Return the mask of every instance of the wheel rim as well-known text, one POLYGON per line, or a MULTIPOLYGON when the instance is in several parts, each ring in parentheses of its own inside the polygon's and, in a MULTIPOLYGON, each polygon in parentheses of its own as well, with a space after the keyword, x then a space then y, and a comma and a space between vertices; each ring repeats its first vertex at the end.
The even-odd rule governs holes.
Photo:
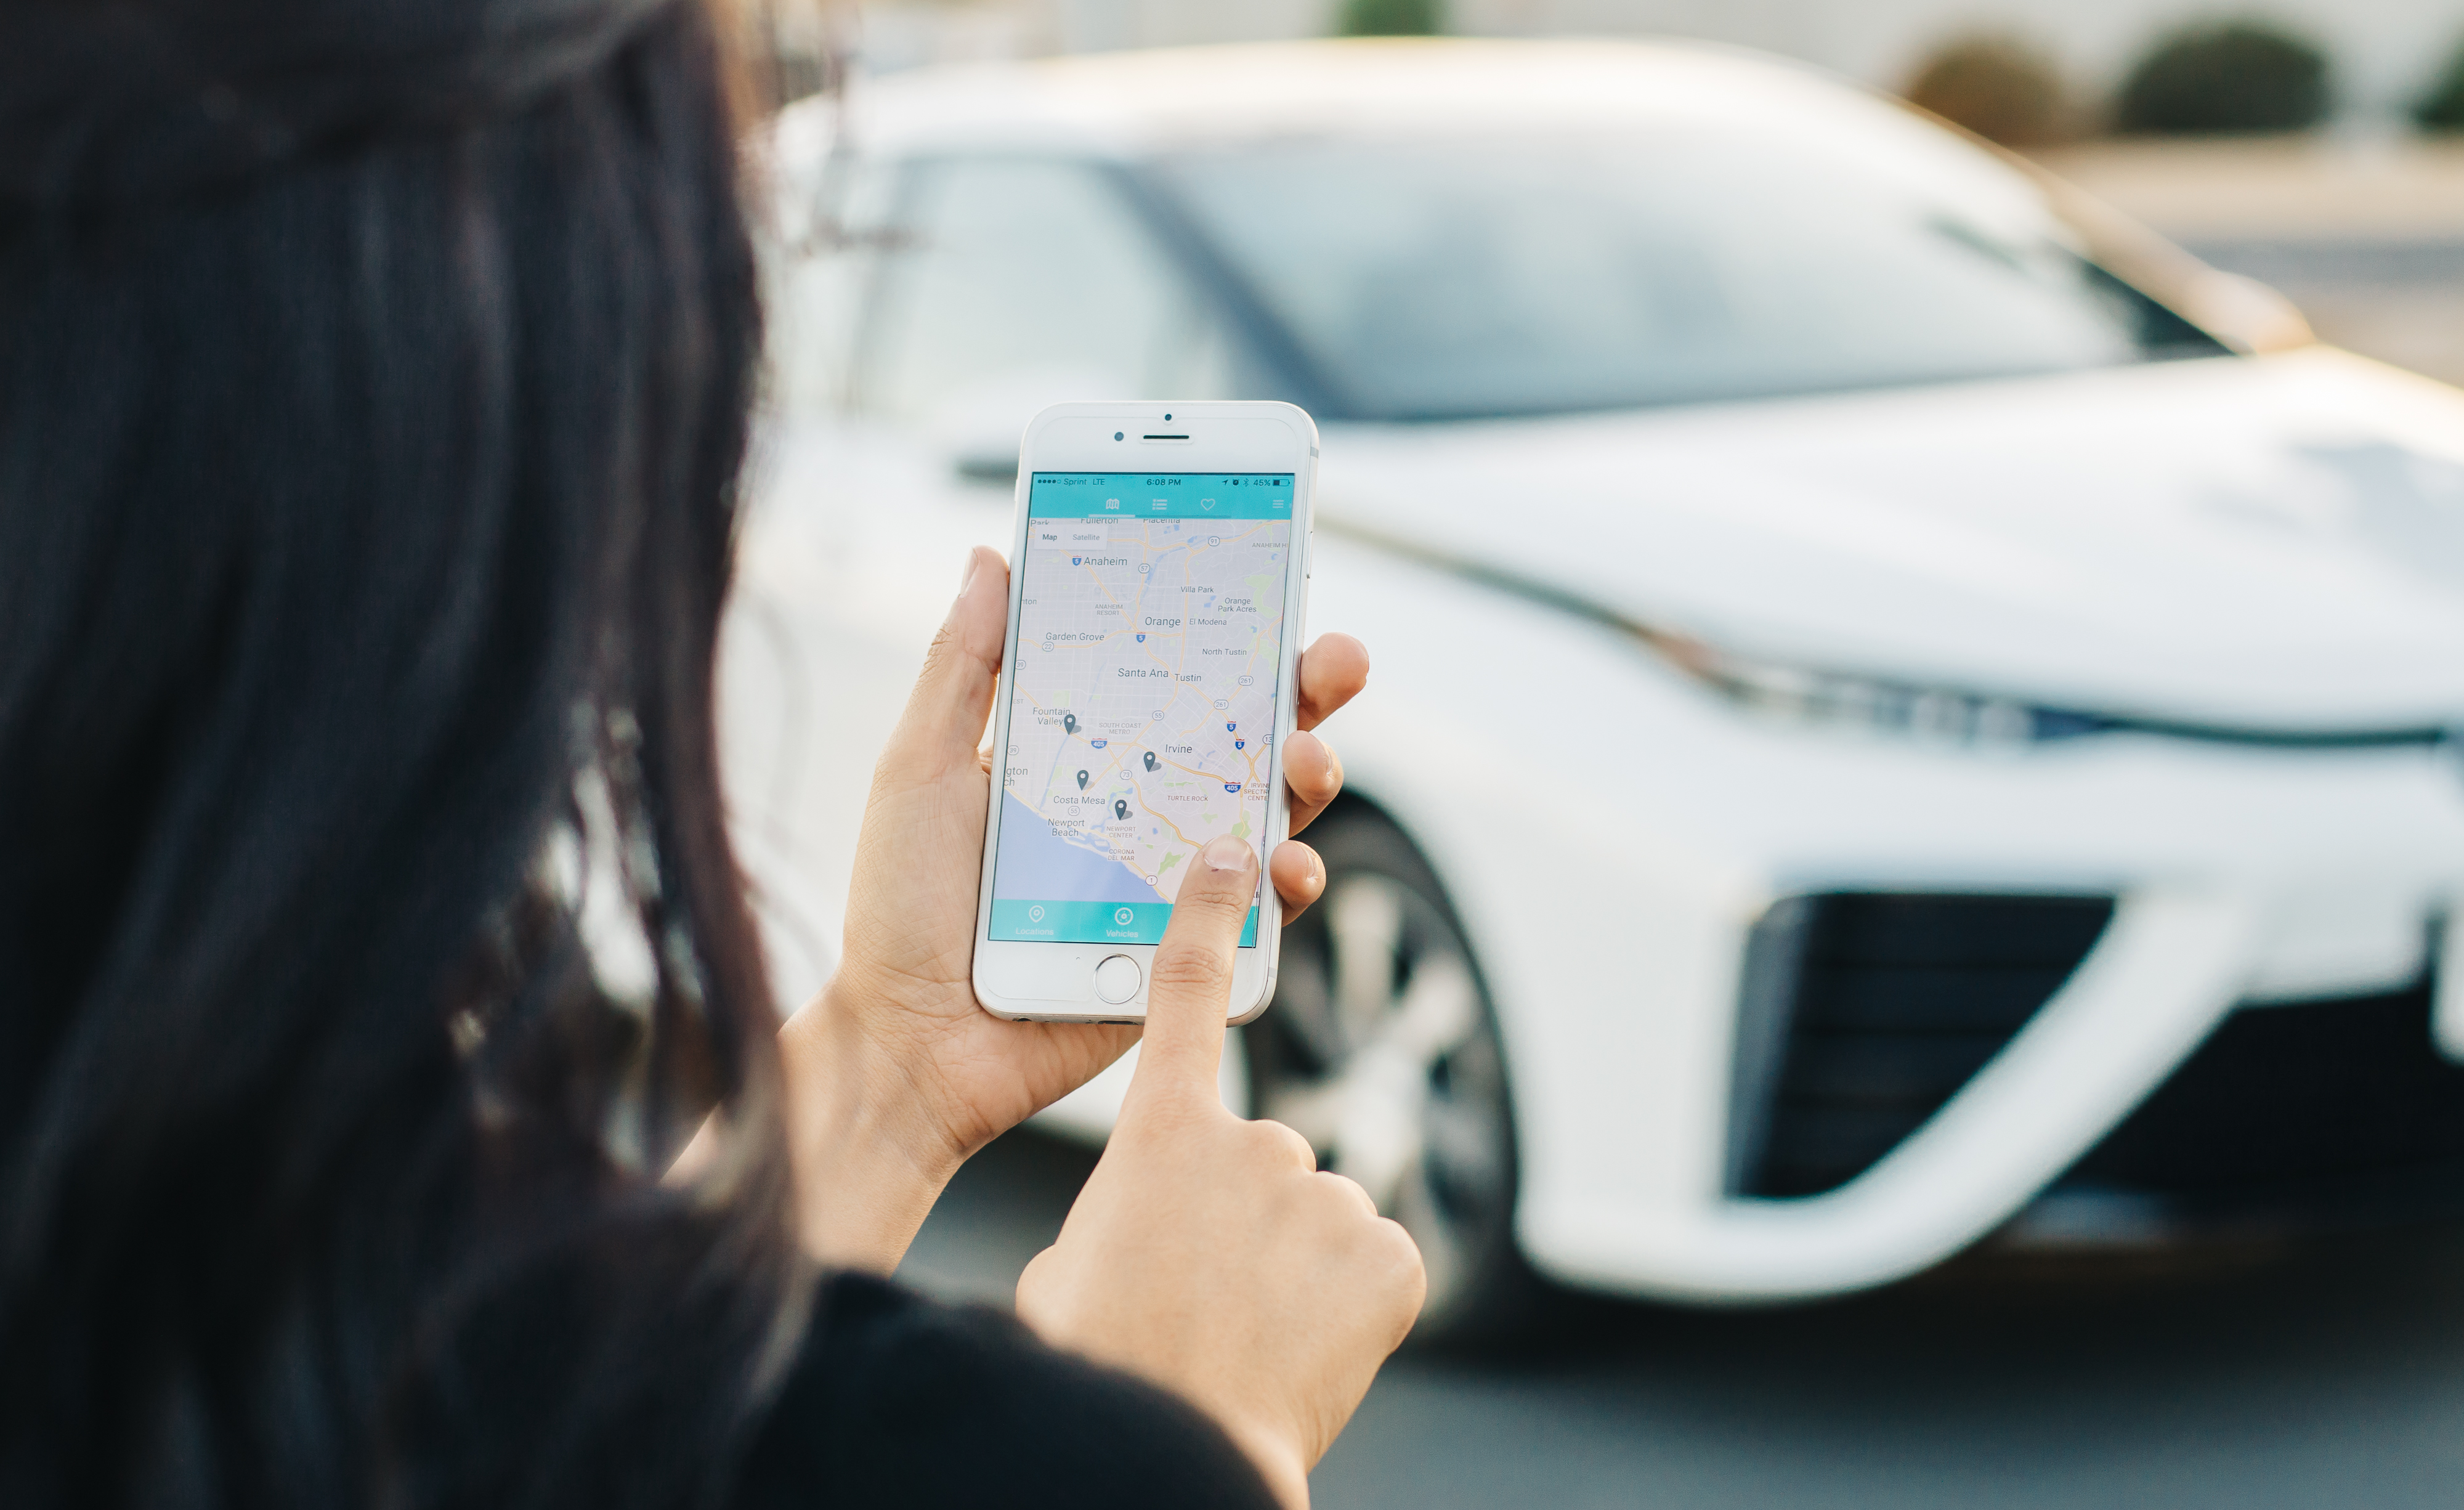
POLYGON ((1317 1150, 1322 1166, 1353 1178, 1419 1241, 1428 1275, 1431 1313, 1441 1312, 1468 1281, 1507 1215, 1511 1185, 1506 1084, 1483 995, 1461 937, 1438 908, 1411 888, 1385 875, 1356 873, 1335 877, 1320 904, 1287 941, 1276 1004, 1265 1019, 1274 1036, 1272 1068, 1262 1083, 1261 1114, 1301 1131, 1317 1150))

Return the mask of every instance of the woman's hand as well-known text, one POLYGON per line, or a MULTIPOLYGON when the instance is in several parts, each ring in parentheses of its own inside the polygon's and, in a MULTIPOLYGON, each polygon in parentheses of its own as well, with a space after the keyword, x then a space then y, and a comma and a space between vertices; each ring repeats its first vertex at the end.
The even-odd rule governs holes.
MULTIPOLYGON (((1007 1022, 987 1014, 976 1004, 970 980, 983 832, 992 788, 990 753, 979 749, 998 683, 1008 597, 1008 570, 997 551, 972 551, 961 588, 874 776, 858 853, 840 968, 819 997, 790 1019, 780 1039, 788 1080, 789 1126, 809 1247, 831 1263, 891 1269, 952 1173, 975 1149, 1092 1077, 1138 1040, 1136 1028, 1007 1022)), ((1348 701, 1365 685, 1369 659, 1355 639, 1324 635, 1300 660, 1297 724, 1306 732, 1348 701)), ((1303 731, 1287 742, 1283 755, 1293 833, 1304 828, 1342 789, 1341 765, 1322 740, 1303 731)), ((1285 843, 1273 855, 1272 875, 1287 919, 1318 898, 1324 868, 1306 844, 1285 843)))
POLYGON ((1245 1449, 1287 1507, 1307 1505, 1307 1472, 1327 1450, 1417 1316, 1425 1291, 1420 1256, 1403 1228, 1381 1217, 1358 1184, 1316 1169, 1309 1143, 1281 1123, 1241 1121, 1221 1105, 1216 1085, 1237 941, 1255 884, 1256 858, 1240 839, 1217 838, 1183 881, 1167 932, 1152 963, 1145 1044, 1115 1131, 1053 1245, 1029 1264, 1018 1286, 1018 1314, 1047 1341, 1143 1375, 1204 1408, 1245 1449))

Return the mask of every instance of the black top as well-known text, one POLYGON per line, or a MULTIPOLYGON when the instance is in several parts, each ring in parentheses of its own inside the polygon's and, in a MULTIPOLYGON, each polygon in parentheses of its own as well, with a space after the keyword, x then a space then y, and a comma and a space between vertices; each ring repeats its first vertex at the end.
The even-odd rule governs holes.
POLYGON ((1125 1374, 1045 1346, 1012 1318, 987 1308, 939 1306, 879 1277, 842 1274, 824 1283, 807 1342, 750 1454, 732 1510, 781 1510, 816 1506, 957 1507, 1066 1505, 1094 1510, 1116 1506, 1168 1506, 1200 1510, 1273 1510, 1275 1502, 1253 1465, 1212 1420, 1177 1398, 1125 1374))

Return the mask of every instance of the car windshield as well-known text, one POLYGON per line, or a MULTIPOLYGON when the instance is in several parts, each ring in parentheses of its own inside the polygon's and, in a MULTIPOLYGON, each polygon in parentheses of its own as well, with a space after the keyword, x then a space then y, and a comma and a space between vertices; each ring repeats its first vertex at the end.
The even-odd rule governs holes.
POLYGON ((1419 420, 1580 411, 2060 371, 2225 350, 2211 338, 2085 259, 2052 218, 2013 231, 2014 216, 1967 213, 1948 196, 1800 144, 1677 135, 1603 140, 1404 141, 1298 139, 1177 155, 1160 165, 1161 186, 1225 262, 1231 282, 1306 368, 1332 418, 1419 420))

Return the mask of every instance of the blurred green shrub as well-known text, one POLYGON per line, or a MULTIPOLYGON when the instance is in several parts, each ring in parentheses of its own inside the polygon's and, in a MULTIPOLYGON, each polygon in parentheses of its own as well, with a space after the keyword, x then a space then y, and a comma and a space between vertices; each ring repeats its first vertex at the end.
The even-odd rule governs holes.
POLYGON ((2114 124, 2123 132, 2155 134, 2241 134, 2302 130, 2319 123, 2328 105, 2328 66, 2324 55, 2312 43, 2269 26, 2252 22, 2207 22, 2184 29, 2161 39, 2124 82, 2117 101, 2114 124))
POLYGON ((1949 40, 1926 56, 1903 93, 1911 102, 1992 142, 2016 148, 2061 142, 2073 134, 2073 120, 2057 65, 2045 52, 2019 39, 1997 35, 1977 35, 1949 40))
POLYGON ((1335 29, 1337 35, 1357 36, 1437 34, 1443 30, 1439 0, 1344 0, 1335 29))
POLYGON ((2431 89, 2415 106, 2413 113, 2415 121, 2426 129, 2436 131, 2464 131, 2464 47, 2459 47, 2431 89))

